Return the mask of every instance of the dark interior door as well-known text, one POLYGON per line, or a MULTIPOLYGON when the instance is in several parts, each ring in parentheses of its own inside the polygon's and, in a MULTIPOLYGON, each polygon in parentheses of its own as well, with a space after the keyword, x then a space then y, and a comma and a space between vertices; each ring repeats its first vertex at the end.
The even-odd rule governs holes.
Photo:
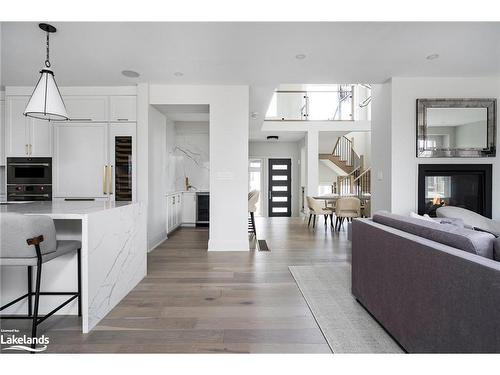
POLYGON ((283 216, 287 217, 291 216, 291 159, 269 159, 268 172, 269 170, 268 187, 268 216, 271 217, 283 216))

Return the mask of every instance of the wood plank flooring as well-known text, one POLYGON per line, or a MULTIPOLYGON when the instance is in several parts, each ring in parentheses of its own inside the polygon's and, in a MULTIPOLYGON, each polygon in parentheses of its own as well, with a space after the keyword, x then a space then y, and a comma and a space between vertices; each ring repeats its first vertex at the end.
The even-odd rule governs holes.
MULTIPOLYGON (((313 231, 299 218, 257 218, 258 239, 266 239, 270 252, 207 252, 208 229, 182 228, 173 233, 165 242, 148 255, 148 275, 118 306, 109 313, 91 333, 84 335, 78 331, 79 319, 71 316, 57 317, 40 326, 40 334, 44 333, 52 339, 47 352, 93 353, 331 353, 328 346, 308 307, 288 270, 288 266, 350 261, 350 244, 347 240, 347 232, 344 228, 340 233, 324 228, 321 220, 313 231)), ((250 242, 255 247, 255 239, 250 242)))

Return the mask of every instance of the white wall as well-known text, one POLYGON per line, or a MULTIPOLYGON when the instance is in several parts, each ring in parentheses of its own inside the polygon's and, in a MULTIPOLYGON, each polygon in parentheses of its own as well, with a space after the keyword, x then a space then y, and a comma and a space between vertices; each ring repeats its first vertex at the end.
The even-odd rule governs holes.
POLYGON ((335 182, 337 181, 337 177, 339 176, 333 169, 329 167, 326 163, 332 163, 328 161, 319 160, 318 163, 318 168, 319 184, 322 185, 332 185, 334 181, 335 182))
POLYGON ((392 207, 391 174, 392 170, 392 166, 391 162, 392 158, 392 129, 391 82, 386 82, 388 83, 372 85, 372 91, 373 99, 371 105, 371 120, 372 133, 371 140, 372 144, 371 151, 371 159, 372 169, 371 176, 372 204, 372 212, 383 210, 391 211, 392 207))
MULTIPOLYGON (((387 174, 381 184, 377 179, 377 171, 374 176, 374 204, 379 200, 379 194, 384 197, 382 206, 396 213, 405 214, 417 210, 417 190, 418 164, 433 163, 489 163, 493 165, 493 198, 498 197, 500 193, 500 168, 496 158, 416 158, 416 137, 416 98, 498 98, 500 94, 500 83, 498 78, 392 78, 390 82, 384 85, 376 85, 372 110, 373 134, 372 164, 376 170, 391 170, 390 187, 387 186, 387 174), (386 191, 391 191, 391 205, 387 205, 386 193, 379 190, 383 186, 386 191), (386 143, 390 136, 390 146, 386 143), (390 104, 387 103, 387 97, 390 97, 390 104)), ((493 199, 492 213, 494 218, 500 218, 500 203, 499 199, 493 199)), ((378 203, 374 205, 374 210, 381 208, 378 203)))
POLYGON ((350 132, 345 136, 353 141, 354 151, 359 155, 364 157, 365 168, 369 168, 371 165, 371 131, 365 131, 363 132, 350 132))
POLYGON ((249 90, 248 86, 238 85, 231 86, 189 85, 168 85, 154 84, 150 85, 149 96, 150 104, 156 105, 169 104, 208 104, 210 108, 210 205, 209 250, 236 251, 248 251, 249 247, 247 228, 248 206, 248 156, 249 90), (231 215, 227 216, 229 207, 231 215))
POLYGON ((166 239, 167 235, 166 230, 166 201, 167 159, 166 140, 167 136, 166 117, 154 107, 150 106, 148 116, 149 120, 148 159, 149 178, 148 191, 148 249, 151 249, 166 239))
POLYGON ((168 150, 171 155, 175 158, 175 190, 185 190, 185 178, 188 177, 190 185, 194 186, 198 191, 209 191, 210 175, 209 122, 175 122, 175 143, 173 148, 168 150))
POLYGON ((292 165, 292 174, 291 178, 292 190, 291 189, 292 216, 299 216, 300 192, 300 148, 298 142, 249 142, 249 157, 252 158, 264 159, 264 167, 262 172, 263 186, 261 198, 263 202, 263 216, 268 216, 268 160, 271 158, 287 158, 291 159, 292 165))

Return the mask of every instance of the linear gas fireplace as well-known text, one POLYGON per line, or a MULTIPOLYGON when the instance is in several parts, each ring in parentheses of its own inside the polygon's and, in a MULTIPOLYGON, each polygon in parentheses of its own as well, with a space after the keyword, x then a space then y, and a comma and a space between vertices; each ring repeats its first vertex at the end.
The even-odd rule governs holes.
POLYGON ((426 214, 435 217, 437 208, 446 205, 456 206, 471 210, 484 216, 491 218, 492 204, 492 164, 420 164, 418 175, 418 210, 421 215, 426 214))

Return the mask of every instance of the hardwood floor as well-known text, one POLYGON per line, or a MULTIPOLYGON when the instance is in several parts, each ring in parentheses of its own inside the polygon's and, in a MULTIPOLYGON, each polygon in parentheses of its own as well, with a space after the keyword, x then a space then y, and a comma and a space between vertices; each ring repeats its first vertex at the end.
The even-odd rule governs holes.
POLYGON ((256 218, 258 239, 266 239, 270 252, 207 252, 208 229, 182 228, 173 233, 170 238, 148 255, 148 275, 118 306, 109 313, 91 333, 85 335, 78 332, 78 318, 69 316, 57 317, 40 326, 40 334, 49 335, 51 342, 47 352, 68 352, 195 353, 330 353, 329 348, 307 305, 288 270, 288 266, 350 261, 350 246, 345 229, 335 233, 329 228, 325 230, 323 222, 319 221, 315 230, 309 229, 301 218, 256 218))

